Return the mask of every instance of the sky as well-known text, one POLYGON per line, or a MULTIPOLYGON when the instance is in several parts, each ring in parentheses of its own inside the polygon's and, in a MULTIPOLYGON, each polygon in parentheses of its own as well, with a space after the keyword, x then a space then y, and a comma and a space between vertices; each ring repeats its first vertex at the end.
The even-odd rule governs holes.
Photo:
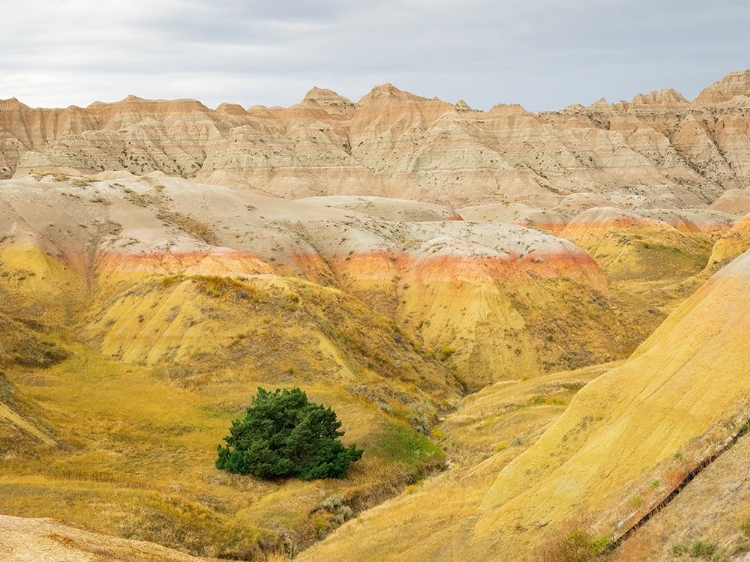
POLYGON ((256 104, 289 106, 300 101, 312 86, 330 88, 356 102, 376 85, 390 82, 402 90, 451 102, 463 99, 474 108, 486 110, 498 103, 519 103, 531 111, 556 110, 574 103, 589 104, 603 97, 612 102, 672 86, 689 99, 730 71, 750 68, 750 3, 746 0, 457 0, 22 0, 0 0, 0 99, 14 97, 33 107, 86 106, 95 101, 115 102, 129 95, 161 99, 194 98, 213 108, 225 101, 248 107, 256 104))

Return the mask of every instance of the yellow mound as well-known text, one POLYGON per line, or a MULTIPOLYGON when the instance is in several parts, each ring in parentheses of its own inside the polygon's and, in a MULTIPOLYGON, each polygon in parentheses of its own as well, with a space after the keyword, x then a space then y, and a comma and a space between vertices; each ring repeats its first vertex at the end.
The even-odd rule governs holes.
MULTIPOLYGON (((0 296, 2 300, 0 310, 17 318, 27 319, 47 325, 57 326, 69 323, 81 309, 86 289, 86 280, 82 278, 78 270, 64 260, 51 255, 37 245, 30 243, 8 244, 0 254, 0 296)), ((81 260, 86 250, 81 247, 81 260)))
POLYGON ((572 400, 569 407, 535 444, 503 467, 504 450, 476 466, 458 485, 450 483, 462 473, 449 474, 429 486, 429 490, 410 501, 407 497, 381 507, 370 517, 340 529, 330 540, 310 550, 303 559, 349 558, 365 544, 383 560, 399 560, 412 555, 424 560, 480 559, 485 560, 539 560, 554 547, 557 538, 576 530, 609 540, 616 539, 663 499, 698 465, 724 447, 750 416, 750 378, 747 374, 750 363, 750 318, 746 313, 750 304, 750 253, 746 253, 716 276, 673 313, 628 361, 585 386, 572 400), (430 526, 429 545, 417 543, 403 529, 420 529, 420 522, 430 526), (495 477, 488 473, 493 467, 502 469, 495 477), (397 522, 392 527, 383 526, 389 520, 397 522))
POLYGON ((603 535, 615 535, 637 521, 638 515, 671 491, 664 475, 686 463, 689 467, 720 446, 750 414, 746 398, 750 390, 747 366, 750 361, 750 341, 745 337, 750 329, 748 286, 750 282, 750 254, 746 254, 721 272, 675 312, 622 367, 596 380, 579 394, 561 419, 526 453, 503 470, 482 503, 483 516, 473 545, 482 552, 492 545, 501 549, 509 546, 508 539, 496 533, 500 529, 519 526, 527 530, 521 540, 531 547, 536 536, 548 534, 537 530, 588 513, 596 514, 593 527, 603 535), (655 478, 665 482, 664 489, 655 494, 648 493, 655 478))
POLYGON ((731 230, 719 239, 715 244, 707 265, 705 271, 709 273, 714 272, 750 248, 750 215, 748 215, 736 223, 731 230))
POLYGON ((708 236, 702 235, 697 226, 684 223, 673 225, 663 220, 613 208, 594 208, 586 211, 570 222, 562 232, 561 236, 573 241, 590 254, 610 277, 617 281, 658 281, 663 285, 681 280, 701 270, 707 261, 711 246, 708 236))

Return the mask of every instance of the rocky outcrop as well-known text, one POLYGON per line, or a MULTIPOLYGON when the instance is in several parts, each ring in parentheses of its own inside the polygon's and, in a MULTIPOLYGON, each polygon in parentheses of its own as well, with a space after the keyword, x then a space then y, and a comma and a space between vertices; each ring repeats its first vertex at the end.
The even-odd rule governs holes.
POLYGON ((739 72, 731 72, 720 80, 703 89, 695 99, 695 103, 707 105, 714 104, 718 104, 732 100, 735 96, 750 96, 750 70, 746 70, 739 72))
POLYGON ((544 209, 578 193, 604 194, 609 203, 677 208, 708 205, 728 189, 745 188, 750 180, 749 119, 745 111, 749 71, 731 74, 705 90, 692 104, 672 89, 637 96, 629 103, 608 104, 603 100, 586 108, 578 104, 557 112, 531 113, 516 105, 499 105, 486 112, 474 111, 465 103, 452 104, 407 93, 390 84, 380 85, 354 103, 330 90, 313 88, 300 104, 288 108, 242 107, 223 104, 214 111, 193 100, 145 100, 132 96, 115 103, 93 103, 88 108, 32 109, 14 99, 0 101, 0 173, 3 177, 54 170, 87 172, 124 171, 139 174, 155 171, 292 198, 326 195, 369 195, 405 198, 467 206, 495 202, 522 202, 544 209))
POLYGON ((668 88, 646 94, 639 94, 634 97, 628 108, 638 108, 642 106, 659 106, 665 108, 684 108, 688 103, 684 96, 672 88, 668 88))

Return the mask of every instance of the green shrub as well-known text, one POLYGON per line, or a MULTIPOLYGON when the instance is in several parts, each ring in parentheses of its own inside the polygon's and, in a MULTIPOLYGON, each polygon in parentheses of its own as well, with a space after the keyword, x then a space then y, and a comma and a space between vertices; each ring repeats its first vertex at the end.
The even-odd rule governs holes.
POLYGON ((340 523, 347 521, 353 517, 353 510, 348 506, 344 505, 339 508, 338 513, 336 517, 337 521, 340 523))
POLYGON ((689 549, 685 544, 681 543, 677 543, 672 545, 671 552, 673 556, 681 556, 687 554, 689 549))
POLYGON ((441 362, 446 360, 456 353, 456 349, 450 346, 445 346, 440 349, 439 353, 441 362))
POLYGON ((445 460, 445 454, 439 447, 430 441, 423 435, 402 423, 394 422, 389 422, 379 436, 375 454, 381 457, 390 463, 401 463, 419 468, 423 467, 428 470, 436 466, 442 465, 445 460))
POLYGON ((304 480, 324 478, 344 478, 351 463, 360 459, 364 452, 353 445, 345 447, 338 438, 344 434, 338 430, 341 425, 332 409, 308 402, 306 394, 298 388, 270 392, 258 387, 258 393, 254 398, 243 419, 234 421, 230 429, 230 435, 225 437, 226 447, 218 445, 217 468, 234 473, 249 474, 266 479, 297 477, 304 480))
POLYGON ((546 544, 540 557, 546 562, 587 562, 595 560, 602 553, 606 550, 610 543, 609 537, 601 537, 595 538, 585 531, 577 530, 562 538, 546 544))
POLYGON ((690 552, 691 557, 699 558, 703 558, 710 559, 714 554, 717 550, 717 545, 713 543, 704 542, 699 540, 695 540, 691 545, 690 552))

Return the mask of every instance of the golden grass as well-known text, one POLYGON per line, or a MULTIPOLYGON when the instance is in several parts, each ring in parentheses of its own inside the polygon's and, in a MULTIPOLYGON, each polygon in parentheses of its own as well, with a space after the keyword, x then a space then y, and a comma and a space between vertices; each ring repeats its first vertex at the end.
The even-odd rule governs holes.
MULTIPOLYGON (((177 226, 184 231, 209 245, 219 245, 219 239, 213 230, 209 225, 190 216, 172 211, 162 210, 157 214, 157 218, 173 224, 177 226)), ((138 203, 145 206, 152 201, 145 196, 141 195, 138 203)))
MULTIPOLYGON (((19 372, 14 375, 19 391, 26 395, 48 424, 55 427, 59 448, 29 450, 5 461, 0 472, 0 495, 5 513, 28 516, 50 516, 111 534, 153 541, 196 554, 213 555, 277 547, 273 530, 263 531, 252 517, 234 518, 263 497, 280 489, 296 489, 295 483, 269 484, 221 473, 213 467, 216 446, 227 431, 231 414, 212 408, 212 401, 158 379, 150 369, 107 361, 81 346, 75 347, 73 359, 41 375, 19 372)), ((304 513, 292 508, 288 511, 296 518, 304 518, 304 513)))
POLYGON ((0 466, 0 504, 7 515, 50 516, 98 531, 155 542, 193 554, 258 559, 272 553, 291 554, 324 537, 352 513, 371 507, 442 465, 442 452, 425 438, 388 414, 388 405, 404 419, 431 398, 444 406, 457 398, 457 384, 437 360, 424 359, 385 317, 380 317, 340 292, 290 280, 257 281, 190 276, 142 281, 115 295, 102 293, 102 313, 92 316, 79 334, 88 344, 64 340, 69 359, 45 370, 11 369, 6 372, 21 397, 59 445, 42 445, 26 418, 0 423, 16 429, 0 437, 18 442, 0 466), (214 467, 216 451, 233 418, 239 416, 258 388, 301 386, 312 400, 333 406, 344 425, 346 443, 356 442, 366 452, 344 481, 270 482, 223 473, 214 467), (346 517, 321 509, 324 499, 334 494, 341 496, 346 517), (396 365, 412 365, 401 372, 396 365))
MULTIPOLYGON (((563 405, 546 404, 545 394, 530 384, 511 400, 509 395, 522 389, 515 385, 488 389, 463 402, 477 411, 459 412, 440 427, 450 439, 451 429, 481 433, 488 427, 483 447, 490 446, 489 436, 500 436, 502 430, 485 420, 494 415, 513 425, 514 430, 525 428, 521 413, 525 408, 560 409, 560 413, 528 448, 513 448, 506 437, 495 446, 496 454, 477 464, 473 438, 465 438, 468 464, 370 513, 357 524, 344 525, 331 539, 303 554, 302 560, 346 559, 363 547, 378 560, 421 559, 538 560, 545 550, 557 560, 580 554, 590 558, 606 539, 611 541, 666 497, 680 480, 672 481, 674 469, 684 467, 683 475, 714 454, 747 422, 749 383, 744 367, 748 356, 747 279, 747 260, 740 260, 682 305, 630 359, 586 385, 562 412, 563 405), (570 524, 583 519, 587 525, 570 530, 570 524)), ((747 451, 736 453, 737 446, 727 455, 737 455, 720 498, 711 501, 711 477, 702 500, 721 514, 721 523, 734 522, 734 534, 739 533, 741 513, 745 512, 750 499, 739 481, 746 472, 747 451), (735 515, 727 515, 738 489, 742 491, 735 515)), ((697 500, 687 512, 676 512, 671 525, 681 525, 687 532, 690 546, 697 540, 721 545, 712 531, 713 516, 698 517, 704 506, 697 500), (691 522, 684 513, 703 521, 703 530, 690 532, 691 522)), ((623 549, 624 560, 662 548, 657 539, 645 537, 623 549)), ((555 397, 554 384, 548 386, 555 397)))
POLYGON ((500 470, 535 442, 547 426, 564 412, 565 405, 581 386, 614 366, 610 365, 544 376, 531 380, 501 382, 469 396, 462 403, 462 407, 449 415, 439 427, 444 434, 440 442, 447 452, 452 468, 446 472, 410 487, 398 497, 372 509, 334 532, 330 539, 302 553, 299 560, 351 560, 354 552, 366 552, 367 560, 453 560, 466 559, 466 547, 474 532, 473 528, 480 515, 479 506, 500 470), (530 403, 530 397, 550 394, 559 395, 562 388, 566 389, 564 403, 551 405, 530 403), (508 445, 497 449, 503 443, 508 445))

